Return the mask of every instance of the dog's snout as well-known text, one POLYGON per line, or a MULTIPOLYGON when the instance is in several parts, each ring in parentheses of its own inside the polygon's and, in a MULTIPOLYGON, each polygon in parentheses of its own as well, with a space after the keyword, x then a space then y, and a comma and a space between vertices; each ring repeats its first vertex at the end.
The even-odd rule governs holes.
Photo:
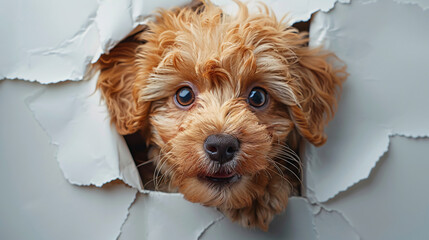
POLYGON ((239 142, 237 138, 231 135, 227 134, 215 134, 208 136, 204 143, 204 148, 209 157, 212 161, 216 161, 222 164, 232 160, 234 158, 235 154, 239 149, 239 142))

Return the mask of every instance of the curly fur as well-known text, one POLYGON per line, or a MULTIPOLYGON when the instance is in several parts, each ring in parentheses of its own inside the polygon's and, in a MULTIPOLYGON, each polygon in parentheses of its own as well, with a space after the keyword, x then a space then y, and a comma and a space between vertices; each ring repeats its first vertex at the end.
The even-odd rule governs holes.
POLYGON ((326 141, 324 127, 334 114, 338 92, 346 75, 345 68, 334 67, 333 62, 337 61, 334 54, 318 48, 309 48, 307 35, 277 19, 266 7, 258 13, 250 14, 246 5, 238 2, 239 12, 234 16, 224 15, 221 9, 207 1, 196 10, 188 7, 159 11, 156 19, 148 24, 148 30, 137 33, 120 43, 108 54, 102 56, 97 64, 101 72, 98 85, 108 106, 112 121, 121 135, 139 132, 143 135, 150 150, 149 156, 163 177, 163 181, 154 180, 167 185, 170 191, 180 191, 188 201, 216 207, 233 220, 245 226, 257 226, 266 231, 274 215, 284 210, 293 187, 299 187, 299 177, 289 167, 297 160, 295 152, 302 137, 318 147, 326 141), (241 146, 237 159, 227 166, 243 176, 238 183, 220 187, 203 182, 198 176, 202 173, 214 171, 219 167, 208 159, 203 149, 203 143, 208 136, 217 133, 231 134, 240 140, 241 146), (257 110, 250 107, 246 100, 249 90, 256 85, 262 87, 269 93, 270 101, 266 108, 257 110), (196 100, 190 109, 180 109, 174 101, 175 92, 183 85, 190 85, 196 91, 196 100))

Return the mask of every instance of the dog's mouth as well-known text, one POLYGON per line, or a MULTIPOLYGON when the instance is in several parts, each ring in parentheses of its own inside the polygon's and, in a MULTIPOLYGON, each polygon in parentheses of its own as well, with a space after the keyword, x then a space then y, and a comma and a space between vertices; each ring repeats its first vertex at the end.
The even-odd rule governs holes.
POLYGON ((241 175, 240 175, 235 172, 231 172, 223 171, 222 170, 215 173, 207 174, 209 173, 200 174, 199 177, 200 178, 206 181, 217 184, 225 184, 237 182, 241 177, 241 175))

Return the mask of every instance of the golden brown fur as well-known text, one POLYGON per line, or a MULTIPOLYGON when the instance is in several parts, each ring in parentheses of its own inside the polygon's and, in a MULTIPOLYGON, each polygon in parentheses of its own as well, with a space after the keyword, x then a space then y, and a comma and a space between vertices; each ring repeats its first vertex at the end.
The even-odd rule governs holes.
POLYGON ((196 11, 190 8, 159 11, 155 21, 148 24, 148 30, 136 34, 120 43, 107 55, 102 56, 97 64, 101 71, 98 85, 108 106, 112 120, 120 134, 126 135, 140 131, 150 149, 150 157, 155 163, 170 191, 179 191, 190 201, 216 207, 233 220, 245 226, 257 226, 266 230, 274 215, 284 210, 293 187, 299 185, 295 171, 289 169, 297 159, 291 149, 296 151, 301 137, 317 146, 322 145, 326 140, 323 130, 329 119, 333 116, 337 93, 346 75, 344 69, 335 68, 330 62, 336 60, 334 55, 319 48, 311 49, 307 47, 308 37, 279 20, 266 9, 257 14, 250 14, 245 4, 237 3, 240 7, 236 16, 223 15, 221 9, 210 3, 206 3, 196 11), (218 167, 208 160, 202 146, 208 135, 227 132, 239 139, 241 144, 240 151, 234 165, 228 166, 243 177, 235 184, 219 187, 203 182, 198 176, 213 171, 218 167), (254 110, 246 101, 250 89, 255 86, 263 87, 268 93, 270 98, 267 108, 254 110), (195 89, 196 101, 188 110, 177 107, 173 99, 177 90, 186 84, 195 89))

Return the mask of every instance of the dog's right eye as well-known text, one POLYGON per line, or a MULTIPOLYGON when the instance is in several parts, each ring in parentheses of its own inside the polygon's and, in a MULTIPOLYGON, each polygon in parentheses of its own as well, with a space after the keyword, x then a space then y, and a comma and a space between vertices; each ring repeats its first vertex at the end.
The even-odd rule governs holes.
POLYGON ((194 102, 195 98, 195 96, 191 88, 189 87, 182 87, 177 91, 175 96, 176 100, 176 101, 180 106, 184 106, 185 107, 190 105, 194 102))
POLYGON ((256 87, 252 89, 248 97, 248 103, 252 106, 256 108, 260 108, 264 106, 266 103, 268 99, 268 98, 267 94, 265 90, 259 87, 256 87))

